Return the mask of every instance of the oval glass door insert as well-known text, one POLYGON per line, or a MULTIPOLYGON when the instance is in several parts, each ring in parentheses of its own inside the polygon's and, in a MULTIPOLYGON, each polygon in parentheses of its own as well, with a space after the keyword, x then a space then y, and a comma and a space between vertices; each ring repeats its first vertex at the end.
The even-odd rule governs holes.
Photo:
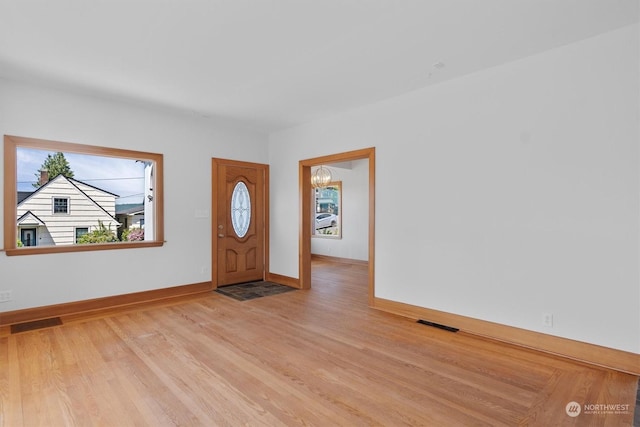
POLYGON ((231 215, 232 225, 236 235, 240 238, 244 237, 248 231, 251 219, 251 204, 250 195, 247 186, 241 181, 235 185, 232 195, 231 202, 231 215))

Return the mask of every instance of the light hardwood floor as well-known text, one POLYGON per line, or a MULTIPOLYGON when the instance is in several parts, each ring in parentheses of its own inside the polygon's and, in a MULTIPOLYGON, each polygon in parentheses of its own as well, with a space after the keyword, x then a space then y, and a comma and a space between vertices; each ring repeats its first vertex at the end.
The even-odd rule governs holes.
POLYGON ((215 293, 127 310, 109 310, 99 315, 64 317, 62 326, 10 335, 0 334, 0 426, 223 426, 334 425, 357 426, 443 426, 592 425, 631 426, 638 378, 467 335, 444 331, 367 308, 366 266, 319 261, 313 264, 313 288, 242 302, 215 293), (627 414, 583 414, 572 419, 564 410, 570 401, 586 404, 629 404, 627 414))

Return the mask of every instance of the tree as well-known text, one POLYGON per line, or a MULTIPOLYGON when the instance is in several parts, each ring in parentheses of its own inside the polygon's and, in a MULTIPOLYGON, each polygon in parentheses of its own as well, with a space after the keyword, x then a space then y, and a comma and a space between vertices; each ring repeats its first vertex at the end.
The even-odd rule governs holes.
MULTIPOLYGON (((48 178, 47 182, 53 179, 59 175, 65 176, 72 179, 74 175, 67 160, 62 152, 58 152, 52 155, 48 154, 40 169, 48 172, 48 178)), ((42 184, 40 181, 41 173, 37 172, 35 175, 37 179, 33 186, 38 189, 42 184)))

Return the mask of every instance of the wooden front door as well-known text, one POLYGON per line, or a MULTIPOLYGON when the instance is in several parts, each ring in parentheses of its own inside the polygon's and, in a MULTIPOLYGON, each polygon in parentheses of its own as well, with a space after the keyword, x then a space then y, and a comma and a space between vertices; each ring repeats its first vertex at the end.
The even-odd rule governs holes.
POLYGON ((214 287, 264 279, 265 269, 265 247, 268 171, 268 165, 213 158, 212 163, 212 225, 213 229, 212 262, 213 269, 212 276, 214 287))

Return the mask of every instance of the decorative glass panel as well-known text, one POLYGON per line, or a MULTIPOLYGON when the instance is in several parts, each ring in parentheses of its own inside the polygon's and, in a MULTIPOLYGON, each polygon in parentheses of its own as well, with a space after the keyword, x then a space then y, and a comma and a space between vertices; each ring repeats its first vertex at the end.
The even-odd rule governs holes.
POLYGON ((248 231, 251 219, 251 202, 249 192, 244 182, 240 181, 235 186, 232 194, 231 203, 231 219, 233 228, 238 237, 243 238, 248 231))

